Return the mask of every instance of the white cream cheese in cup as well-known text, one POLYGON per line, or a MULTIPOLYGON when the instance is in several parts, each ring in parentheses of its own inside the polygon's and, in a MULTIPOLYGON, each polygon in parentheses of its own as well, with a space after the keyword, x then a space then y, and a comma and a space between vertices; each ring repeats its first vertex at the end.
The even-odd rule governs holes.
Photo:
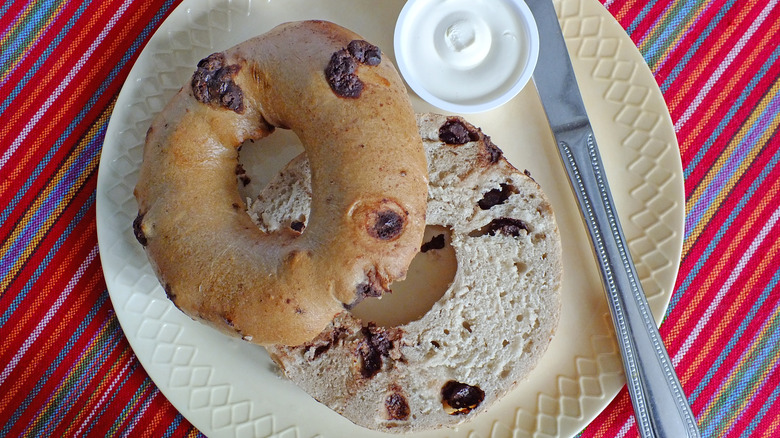
POLYGON ((523 0, 408 0, 399 15, 394 34, 394 47, 398 68, 411 89, 424 100, 441 109, 457 113, 476 113, 493 109, 509 101, 524 87, 531 77, 539 52, 538 31, 531 12, 523 0))

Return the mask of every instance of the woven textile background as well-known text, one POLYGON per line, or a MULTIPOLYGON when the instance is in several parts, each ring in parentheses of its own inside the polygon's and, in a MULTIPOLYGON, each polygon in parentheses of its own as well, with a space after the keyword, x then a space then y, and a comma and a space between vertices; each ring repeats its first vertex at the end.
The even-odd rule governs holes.
MULTIPOLYGON (((144 44, 179 1, 149 0, 25 0, 0 3, 0 436, 180 437, 201 435, 165 399, 135 358, 112 310, 98 256, 94 205, 98 164, 105 130, 121 85, 144 44)), ((685 176, 686 214, 683 255, 675 290, 661 331, 704 437, 780 436, 780 210, 780 137, 780 6, 777 0, 601 0, 639 47, 663 92, 676 129, 685 176)), ((637 437, 628 394, 624 389, 603 413, 582 432, 583 437, 637 437)))

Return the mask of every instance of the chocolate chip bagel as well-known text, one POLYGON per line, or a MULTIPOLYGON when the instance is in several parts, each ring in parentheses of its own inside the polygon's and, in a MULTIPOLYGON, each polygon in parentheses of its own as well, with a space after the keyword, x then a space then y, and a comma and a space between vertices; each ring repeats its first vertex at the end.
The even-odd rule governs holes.
POLYGON ((258 343, 295 345, 312 340, 343 310, 364 296, 380 294, 390 282, 403 277, 420 244, 424 230, 427 192, 426 161, 411 104, 399 75, 379 49, 347 29, 322 20, 282 24, 267 33, 200 61, 191 79, 154 120, 148 132, 135 194, 140 211, 132 226, 169 298, 184 312, 223 331, 258 343), (290 232, 270 234, 260 231, 248 216, 237 189, 238 150, 245 141, 269 135, 277 127, 292 130, 300 138, 311 164, 311 212, 305 233, 290 232))
MULTIPOLYGON (((294 347, 276 346, 265 347, 285 375, 313 397, 358 425, 373 429, 395 432, 415 431, 453 425, 473 418, 507 393, 535 367, 550 342, 558 323, 562 266, 560 238, 553 211, 541 188, 529 175, 514 168, 485 134, 461 118, 427 114, 419 116, 419 126, 428 157, 429 187, 427 222, 435 232, 421 245, 419 257, 430 257, 435 261, 449 245, 454 251, 457 267, 453 280, 442 297, 421 318, 397 326, 383 326, 359 319, 351 312, 342 312, 315 340, 294 347)), ((309 170, 304 155, 290 163, 249 208, 260 227, 272 233, 290 229, 308 230, 309 170)), ((440 274, 432 271, 426 277, 440 274)))

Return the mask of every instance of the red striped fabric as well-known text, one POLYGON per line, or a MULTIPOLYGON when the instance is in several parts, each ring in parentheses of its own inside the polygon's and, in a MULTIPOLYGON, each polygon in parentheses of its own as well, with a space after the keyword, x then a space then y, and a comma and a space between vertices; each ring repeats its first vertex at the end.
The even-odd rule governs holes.
POLYGON ((0 298, 0 436, 193 436, 199 434, 166 400, 145 373, 130 349, 111 307, 98 258, 94 203, 98 162, 103 134, 117 94, 140 49, 176 2, 107 1, 103 2, 19 2, 0 5, 0 44, 2 48, 0 82, 0 154, 0 192, 2 259, 0 298))
MULTIPOLYGON (((643 53, 663 92, 675 124, 685 173, 686 207, 686 226, 683 256, 673 298, 661 332, 704 436, 778 436, 777 400, 780 384, 779 358, 778 293, 780 234, 778 230, 780 174, 776 166, 780 153, 778 137, 780 70, 777 60, 780 23, 780 8, 775 1, 753 2, 715 1, 625 1, 605 2, 643 53)), ((603 413, 580 434, 584 437, 611 437, 638 436, 627 391, 623 390, 603 413)))
MULTIPOLYGON (((0 4, 0 329, 0 436, 87 436, 180 437, 201 435, 163 396, 140 365, 123 334, 108 297, 97 251, 95 200, 98 162, 108 120, 120 88, 143 46, 179 0, 111 0, 101 1, 24 0, 0 4)), ((780 436, 780 138, 780 6, 778 0, 751 2, 728 0, 600 0, 641 50, 664 95, 677 133, 685 176, 686 220, 683 255, 674 292, 661 331, 704 437, 780 436)), ((628 393, 624 390, 579 436, 586 437, 638 437, 628 393)))

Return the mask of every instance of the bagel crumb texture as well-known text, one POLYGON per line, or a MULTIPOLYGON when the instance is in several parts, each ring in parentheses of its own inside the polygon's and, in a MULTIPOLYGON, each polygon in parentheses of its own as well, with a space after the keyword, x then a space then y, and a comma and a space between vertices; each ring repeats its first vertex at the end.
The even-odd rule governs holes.
MULTIPOLYGON (((501 152, 481 130, 461 118, 432 114, 419 114, 418 125, 428 158, 429 194, 426 217, 427 225, 447 229, 448 238, 437 232, 419 246, 420 257, 435 257, 445 245, 453 247, 458 269, 445 293, 422 318, 394 327, 384 327, 359 319, 348 311, 341 312, 316 340, 296 347, 266 346, 283 373, 313 397, 359 426, 398 434, 454 426, 483 412, 512 389, 534 368, 547 348, 557 326, 560 309, 561 253, 559 232, 550 205, 537 182, 508 163, 501 152)), ((262 229, 274 229, 296 218, 308 216, 310 173, 306 157, 302 154, 290 164, 248 208, 262 229)))

